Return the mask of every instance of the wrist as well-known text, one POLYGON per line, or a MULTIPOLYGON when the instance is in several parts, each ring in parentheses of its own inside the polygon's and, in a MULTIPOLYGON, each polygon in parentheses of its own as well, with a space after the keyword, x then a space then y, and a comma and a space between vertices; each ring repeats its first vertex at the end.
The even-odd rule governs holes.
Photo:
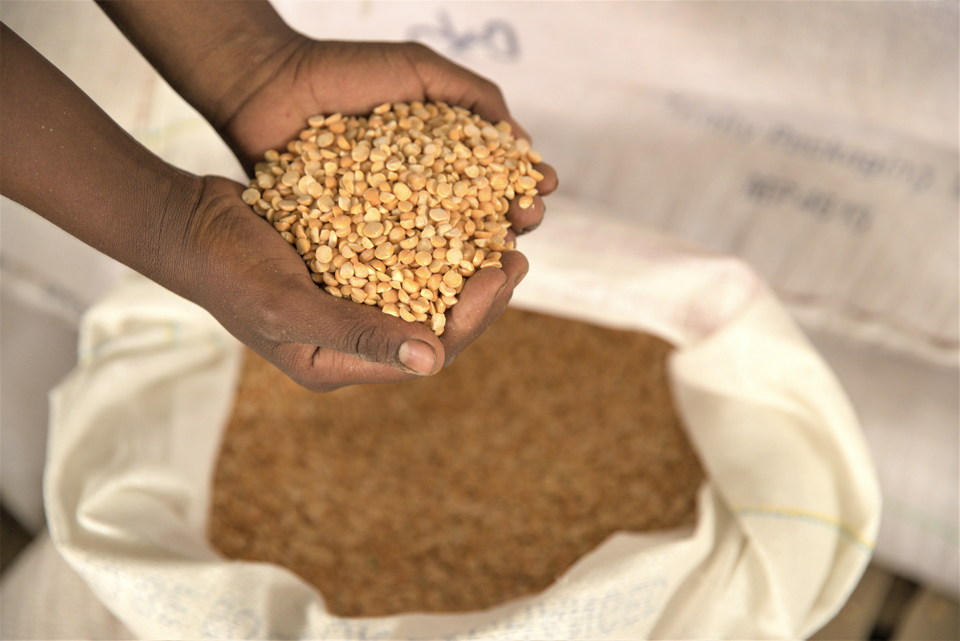
MULTIPOLYGON (((219 53, 217 65, 208 71, 208 76, 222 78, 219 94, 213 97, 204 115, 214 128, 223 136, 241 110, 278 72, 290 59, 298 54, 306 38, 283 25, 282 29, 276 26, 267 32, 257 35, 246 34, 241 38, 234 39, 229 46, 219 53)), ((205 79, 199 79, 198 83, 209 87, 205 79)))
POLYGON ((192 0, 126 0, 122 2, 98 0, 100 7, 170 85, 220 131, 246 100, 273 75, 285 59, 292 55, 304 38, 287 25, 266 0, 228 0, 217 2, 199 2, 192 0))
POLYGON ((204 189, 204 179, 179 170, 161 161, 158 165, 152 162, 143 168, 143 179, 151 182, 138 212, 131 212, 132 223, 125 238, 119 239, 127 248, 115 252, 124 263, 175 293, 191 299, 191 273, 197 258, 197 251, 192 247, 190 235, 200 212, 204 189))
POLYGON ((0 140, 4 152, 0 157, 0 191, 94 248, 164 284, 170 280, 170 260, 175 259, 201 191, 200 179, 174 168, 148 151, 120 128, 70 80, 4 25, 0 48, 2 52, 3 85, 0 94, 0 140))

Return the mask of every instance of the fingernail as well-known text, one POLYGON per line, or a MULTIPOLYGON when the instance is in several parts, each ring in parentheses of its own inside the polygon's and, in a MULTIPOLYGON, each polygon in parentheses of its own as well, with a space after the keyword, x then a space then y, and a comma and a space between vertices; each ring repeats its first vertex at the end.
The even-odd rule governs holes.
POLYGON ((514 287, 515 287, 520 284, 523 279, 524 279, 528 272, 529 271, 524 271, 517 276, 514 283, 514 287))
POLYGON ((411 339, 402 344, 399 350, 398 357, 401 363, 406 367, 414 372, 423 375, 428 375, 433 371, 436 360, 436 354, 433 348, 428 344, 422 341, 411 339))

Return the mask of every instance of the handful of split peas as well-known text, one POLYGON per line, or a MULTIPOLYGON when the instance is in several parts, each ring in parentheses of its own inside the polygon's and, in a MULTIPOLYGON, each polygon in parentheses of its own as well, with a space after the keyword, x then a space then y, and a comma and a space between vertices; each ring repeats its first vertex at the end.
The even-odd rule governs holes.
POLYGON ((255 167, 255 176, 241 197, 297 250, 310 270, 312 279, 333 296, 380 307, 383 312, 410 322, 423 322, 438 336, 445 330, 445 311, 455 305, 466 278, 486 267, 499 267, 502 254, 513 249, 513 241, 507 239, 510 222, 505 218, 511 201, 518 198, 520 208, 530 208, 543 175, 533 167, 543 159, 524 138, 515 138, 508 123, 491 124, 464 108, 439 103, 383 103, 366 117, 314 116, 283 153, 271 149, 255 167))

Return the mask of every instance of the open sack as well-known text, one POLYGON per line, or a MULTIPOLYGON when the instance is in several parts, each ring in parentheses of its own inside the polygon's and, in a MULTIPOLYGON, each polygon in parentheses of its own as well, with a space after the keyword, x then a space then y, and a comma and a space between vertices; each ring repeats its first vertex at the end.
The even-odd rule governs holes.
POLYGON ((554 200, 549 217, 538 232, 521 240, 532 268, 513 302, 519 307, 660 336, 678 346, 671 360, 671 379, 679 412, 709 477, 700 492, 694 530, 614 535, 576 564, 545 592, 477 613, 342 619, 327 614, 321 594, 287 570, 273 565, 224 560, 205 540, 212 475, 239 371, 241 346, 204 311, 136 275, 124 280, 85 316, 80 339, 81 364, 52 395, 51 433, 45 480, 45 498, 50 534, 57 549, 107 607, 140 638, 573 638, 803 637, 817 630, 842 606, 870 558, 882 504, 875 473, 856 420, 837 381, 766 288, 742 262, 680 245, 671 239, 600 218, 565 200, 554 200), (572 262, 565 251, 575 238, 583 260, 572 262))

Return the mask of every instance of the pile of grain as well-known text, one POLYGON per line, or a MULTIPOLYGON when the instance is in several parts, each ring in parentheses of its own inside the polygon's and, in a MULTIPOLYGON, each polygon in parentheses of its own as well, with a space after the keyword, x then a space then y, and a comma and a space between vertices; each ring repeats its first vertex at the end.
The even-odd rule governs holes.
POLYGON ((702 470, 677 420, 666 383, 665 362, 671 347, 657 338, 510 309, 450 367, 436 376, 392 385, 353 387, 322 395, 300 388, 260 358, 249 352, 216 472, 209 535, 214 545, 230 558, 271 562, 287 567, 318 588, 332 613, 342 616, 375 616, 414 611, 448 612, 480 609, 547 588, 558 576, 615 531, 650 531, 694 522, 695 493, 703 478, 702 470))

